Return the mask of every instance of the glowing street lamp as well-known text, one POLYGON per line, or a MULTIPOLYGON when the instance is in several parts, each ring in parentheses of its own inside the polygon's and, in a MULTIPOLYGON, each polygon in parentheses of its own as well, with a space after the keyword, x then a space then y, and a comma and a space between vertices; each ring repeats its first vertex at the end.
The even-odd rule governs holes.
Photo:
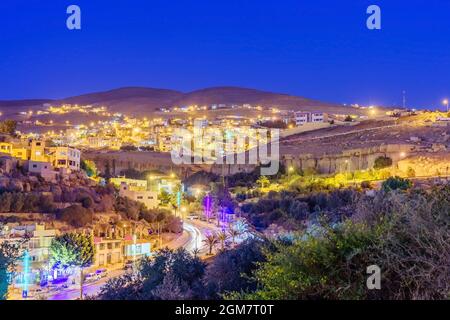
POLYGON ((448 99, 444 99, 442 102, 446 107, 447 113, 449 110, 449 100, 448 99))

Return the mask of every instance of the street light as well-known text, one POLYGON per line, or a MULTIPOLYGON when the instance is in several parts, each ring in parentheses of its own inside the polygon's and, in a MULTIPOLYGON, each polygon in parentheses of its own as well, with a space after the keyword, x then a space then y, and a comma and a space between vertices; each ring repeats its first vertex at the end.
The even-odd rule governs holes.
POLYGON ((444 99, 442 103, 446 106, 447 113, 449 110, 449 100, 448 99, 444 99))

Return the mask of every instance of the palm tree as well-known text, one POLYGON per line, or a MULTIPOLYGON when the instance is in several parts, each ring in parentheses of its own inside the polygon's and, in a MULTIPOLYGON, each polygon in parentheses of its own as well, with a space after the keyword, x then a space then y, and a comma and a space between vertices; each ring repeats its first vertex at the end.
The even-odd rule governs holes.
POLYGON ((201 249, 196 248, 192 250, 192 252, 195 258, 197 258, 198 254, 199 256, 200 250, 201 249))
POLYGON ((219 242, 220 240, 221 246, 221 250, 224 250, 225 244, 225 242, 228 238, 228 233, 223 230, 217 234, 217 238, 219 242))
POLYGON ((204 240, 203 240, 209 248, 209 255, 212 255, 212 251, 214 247, 218 242, 218 240, 216 234, 212 233, 206 235, 204 240))
POLYGON ((232 238, 232 243, 235 244, 235 238, 240 236, 239 235, 241 234, 239 230, 238 229, 234 229, 231 225, 228 231, 228 235, 232 238))

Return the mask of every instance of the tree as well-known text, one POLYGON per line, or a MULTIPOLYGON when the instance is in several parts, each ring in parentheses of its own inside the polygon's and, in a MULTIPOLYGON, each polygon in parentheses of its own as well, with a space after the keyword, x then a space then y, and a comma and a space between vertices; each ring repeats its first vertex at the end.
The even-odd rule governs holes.
POLYGON ((218 241, 217 237, 215 233, 210 233, 212 234, 207 234, 203 240, 208 247, 209 249, 209 255, 212 255, 212 251, 215 246, 217 245, 218 241))
POLYGON ((6 300, 9 286, 13 277, 17 263, 21 256, 20 247, 20 243, 11 243, 7 241, 0 242, 0 300, 6 300))
POLYGON ((270 181, 269 180, 267 177, 268 176, 260 176, 260 177, 257 181, 257 182, 260 186, 261 189, 266 187, 270 185, 270 181))
POLYGON ((374 164, 374 169, 376 169, 377 170, 386 168, 392 166, 393 162, 391 158, 386 156, 381 156, 377 158, 376 157, 374 164))
POLYGON ((211 262, 207 267, 204 281, 208 295, 208 299, 214 299, 223 298, 224 294, 233 291, 241 292, 242 291, 251 291, 256 289, 256 281, 251 277, 253 272, 257 269, 258 264, 265 260, 263 252, 270 243, 255 238, 239 244, 236 248, 229 250, 220 252, 211 262))
POLYGON ((50 246, 50 261, 53 267, 78 267, 80 271, 80 298, 83 299, 83 281, 84 283, 83 269, 92 265, 95 252, 93 240, 92 236, 79 233, 66 233, 53 239, 50 246))
POLYGON ((94 161, 90 160, 82 160, 80 166, 82 170, 84 170, 89 177, 96 177, 98 173, 98 170, 94 161))
POLYGON ((17 122, 13 120, 5 120, 0 122, 0 133, 12 135, 14 135, 16 130, 17 124, 17 122))
POLYGON ((235 241, 236 237, 239 237, 241 233, 240 232, 239 230, 234 228, 230 225, 230 227, 228 231, 228 235, 231 237, 233 245, 234 243, 235 245, 235 241))
POLYGON ((221 247, 222 252, 225 248, 225 243, 228 238, 229 237, 227 232, 223 230, 217 234, 217 240, 220 242, 221 246, 221 247))

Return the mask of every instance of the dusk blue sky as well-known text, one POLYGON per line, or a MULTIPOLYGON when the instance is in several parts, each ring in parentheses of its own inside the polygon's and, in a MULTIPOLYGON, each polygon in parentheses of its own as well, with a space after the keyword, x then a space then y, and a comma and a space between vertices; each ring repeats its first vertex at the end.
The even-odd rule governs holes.
POLYGON ((144 86, 189 91, 206 87, 227 85, 248 87, 303 96, 331 102, 368 104, 401 105, 403 89, 407 91, 408 105, 414 107, 437 107, 443 98, 450 95, 450 1, 446 0, 370 0, 261 1, 247 0, 206 1, 134 0, 119 1, 95 0, 12 0, 0 2, 0 99, 45 98, 58 98, 126 86, 144 86), (80 5, 82 12, 82 31, 71 31, 66 28, 66 7, 71 4, 80 5), (366 28, 366 8, 371 4, 378 4, 382 10, 382 31, 373 31, 366 28))

